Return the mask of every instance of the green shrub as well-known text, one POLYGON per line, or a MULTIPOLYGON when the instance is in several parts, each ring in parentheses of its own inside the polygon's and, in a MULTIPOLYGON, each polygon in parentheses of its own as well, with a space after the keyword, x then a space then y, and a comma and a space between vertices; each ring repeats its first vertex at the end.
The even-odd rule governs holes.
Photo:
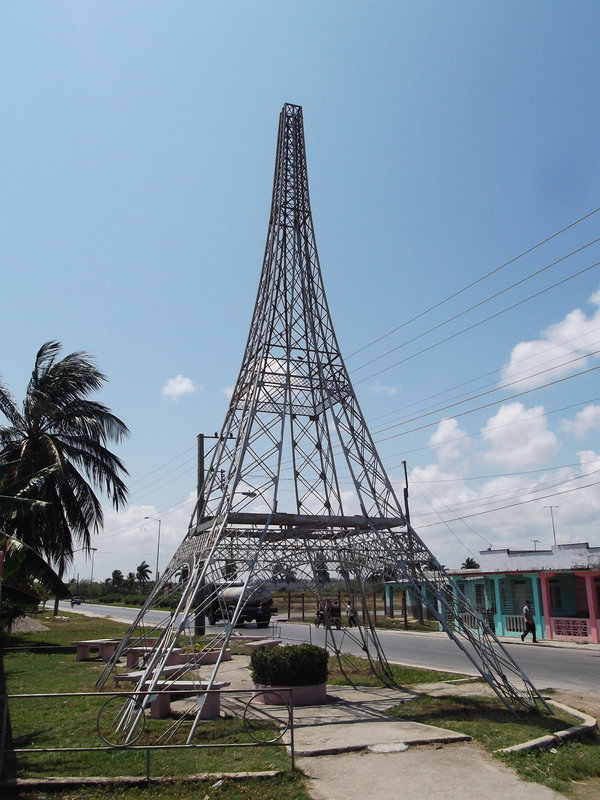
POLYGON ((251 672, 254 682, 259 685, 272 686, 300 686, 318 684, 326 682, 328 671, 328 653, 325 649, 309 644, 267 648, 261 648, 253 651, 251 655, 251 672))

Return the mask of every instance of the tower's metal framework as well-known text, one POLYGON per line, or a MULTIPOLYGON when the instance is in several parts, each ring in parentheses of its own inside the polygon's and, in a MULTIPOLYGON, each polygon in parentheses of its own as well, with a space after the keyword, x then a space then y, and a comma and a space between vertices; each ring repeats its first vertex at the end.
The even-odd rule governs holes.
MULTIPOLYGON (((355 394, 334 331, 323 284, 311 214, 301 106, 285 104, 280 116, 271 210, 262 272, 242 365, 187 534, 98 683, 103 686, 126 648, 149 635, 144 616, 160 594, 176 589, 177 603, 142 665, 136 689, 156 690, 172 651, 228 583, 240 579, 247 591, 272 579, 275 574, 293 574, 322 601, 325 575, 334 574, 346 583, 346 595, 355 597, 363 620, 355 635, 374 668, 384 679, 392 677, 365 602, 365 587, 372 574, 394 574, 403 578, 508 707, 533 707, 539 694, 478 613, 451 582, 441 565, 415 532, 382 465, 355 394)), ((243 604, 242 596, 228 623, 210 645, 221 653, 203 685, 211 688, 243 604)), ((141 695, 125 706, 117 723, 125 741, 148 697, 141 695)), ((187 739, 191 740, 202 713, 202 694, 187 739)), ((329 631, 334 648, 339 651, 335 631, 329 631)))

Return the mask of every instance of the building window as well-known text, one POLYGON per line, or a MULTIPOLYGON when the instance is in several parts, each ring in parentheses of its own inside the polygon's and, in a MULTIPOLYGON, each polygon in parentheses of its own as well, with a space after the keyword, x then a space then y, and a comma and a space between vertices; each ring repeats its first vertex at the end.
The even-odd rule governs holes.
POLYGON ((475 586, 475 606, 477 611, 485 611, 485 594, 484 587, 483 583, 477 583, 475 586))
POLYGON ((550 580, 549 584, 551 604, 551 610, 562 610, 562 600, 560 588, 558 581, 554 582, 550 580))

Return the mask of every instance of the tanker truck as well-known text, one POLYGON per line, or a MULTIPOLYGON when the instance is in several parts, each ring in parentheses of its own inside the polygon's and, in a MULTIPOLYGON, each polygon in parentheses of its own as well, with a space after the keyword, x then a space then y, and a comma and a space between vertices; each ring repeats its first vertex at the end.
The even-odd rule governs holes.
MULTIPOLYGON (((212 598, 206 608, 206 616, 209 624, 213 626, 216 622, 226 619, 231 619, 243 591, 243 583, 226 584, 222 587, 213 585, 208 593, 212 598)), ((269 626, 271 616, 277 613, 277 609, 273 607, 273 601, 270 593, 264 586, 253 589, 249 587, 247 591, 247 596, 241 610, 237 624, 255 621, 258 628, 265 628, 269 626)))

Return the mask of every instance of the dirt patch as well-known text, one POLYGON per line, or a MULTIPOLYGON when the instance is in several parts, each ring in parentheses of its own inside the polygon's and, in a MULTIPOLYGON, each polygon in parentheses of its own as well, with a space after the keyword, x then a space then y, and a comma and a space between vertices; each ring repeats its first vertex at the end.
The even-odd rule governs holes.
POLYGON ((11 628, 11 633, 31 633, 44 632, 49 630, 48 627, 27 616, 14 619, 11 628))
POLYGON ((550 698, 571 707, 585 712, 600 721, 600 693, 586 692, 588 693, 570 691, 556 690, 549 695, 550 698))

